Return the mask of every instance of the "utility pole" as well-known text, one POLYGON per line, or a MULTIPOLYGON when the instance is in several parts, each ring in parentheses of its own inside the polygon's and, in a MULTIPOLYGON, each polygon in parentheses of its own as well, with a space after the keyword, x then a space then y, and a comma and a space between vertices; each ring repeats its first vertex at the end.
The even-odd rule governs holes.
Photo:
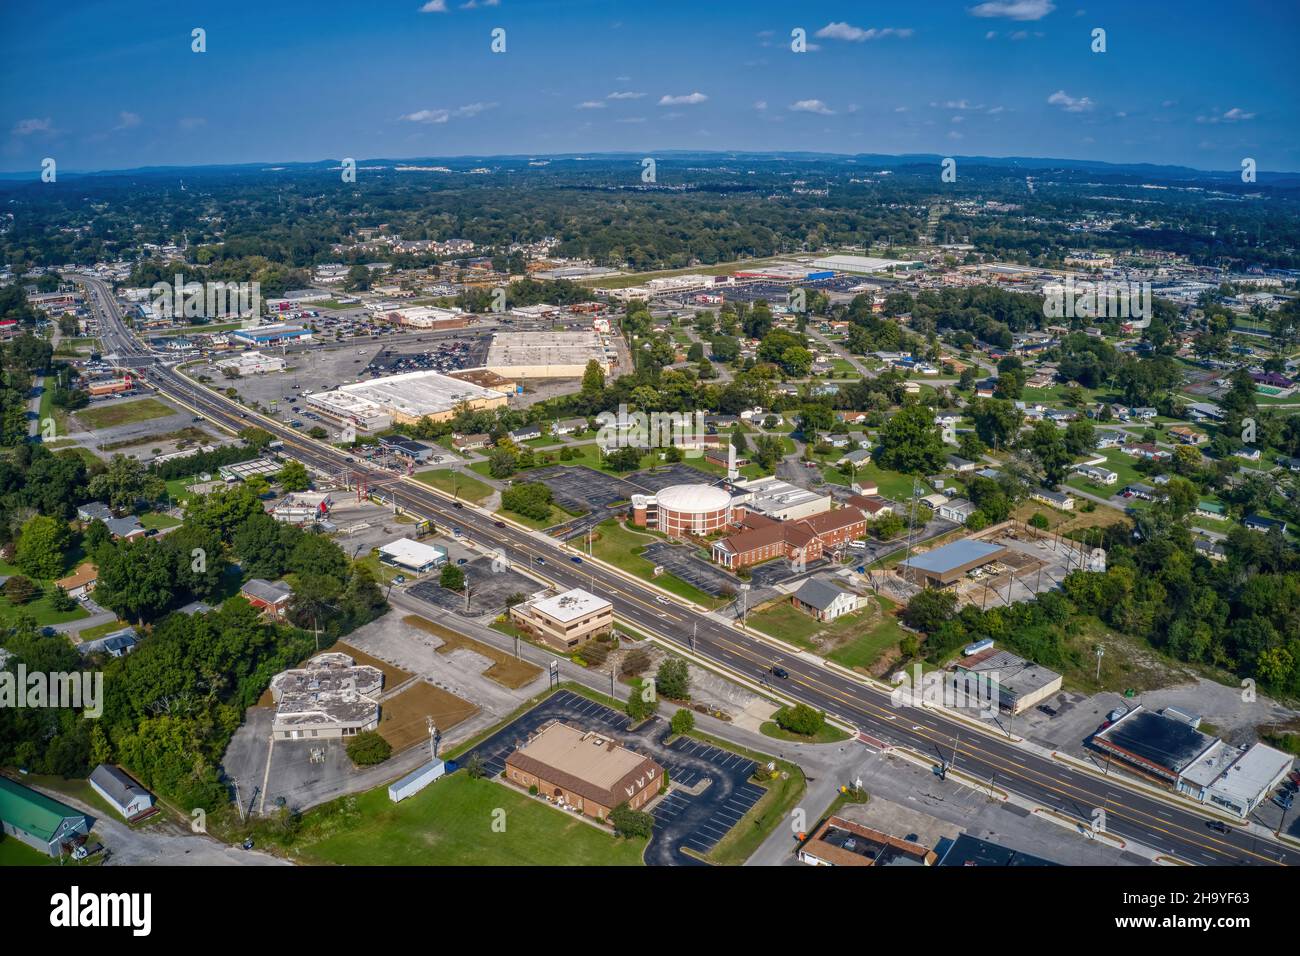
POLYGON ((690 647, 693 653, 696 648, 696 640, 698 632, 698 621, 694 621, 693 628, 690 644, 690 647))
POLYGON ((1098 644, 1095 650, 1097 662, 1096 673, 1096 680, 1099 684, 1100 678, 1100 670, 1102 659, 1104 655, 1104 647, 1098 644))
POLYGON ((463 573, 463 580, 465 595, 465 611, 467 615, 469 611, 470 595, 470 587, 468 575, 463 573))

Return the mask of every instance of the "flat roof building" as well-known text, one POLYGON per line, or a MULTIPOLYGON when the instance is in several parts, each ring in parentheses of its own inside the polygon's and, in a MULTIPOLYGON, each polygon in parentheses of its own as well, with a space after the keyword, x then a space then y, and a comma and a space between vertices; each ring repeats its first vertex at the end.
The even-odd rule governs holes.
POLYGON ((584 731, 557 721, 546 724, 522 746, 507 757, 505 763, 507 779, 526 790, 536 786, 538 795, 565 808, 571 808, 603 821, 617 807, 625 803, 634 810, 644 807, 660 791, 664 777, 663 769, 652 759, 622 746, 615 740, 595 731, 584 731))
POLYGON ((991 647, 955 661, 954 668, 960 673, 972 675, 979 681, 985 682, 990 693, 977 695, 977 699, 985 700, 997 699, 1000 708, 1017 715, 1059 691, 1063 681, 1061 674, 1005 651, 991 647))
POLYGON ((798 856, 802 862, 815 866, 932 866, 938 859, 934 851, 917 843, 895 837, 832 814, 799 849, 798 856))
POLYGON ((368 430, 391 423, 414 424, 426 416, 433 421, 450 420, 462 404, 475 411, 504 407, 508 400, 504 393, 434 371, 420 370, 344 385, 332 390, 306 396, 305 402, 316 411, 340 421, 350 421, 358 427, 368 430))
POLYGON ((928 587, 947 587, 969 571, 994 561, 1007 553, 1007 547, 967 538, 932 550, 900 563, 899 570, 903 575, 919 579, 928 587))
POLYGON ((378 549, 381 563, 419 574, 429 572, 447 561, 447 552, 443 548, 418 542, 408 538, 401 538, 382 546, 378 549))
POLYGON ((832 255, 813 260, 813 269, 866 274, 883 272, 893 268, 906 270, 923 265, 919 260, 897 260, 851 255, 832 255))
POLYGON ((1201 732, 1188 720, 1148 710, 1140 705, 1090 738, 1094 746, 1149 774, 1175 785, 1184 772, 1200 761, 1208 758, 1212 749, 1219 742, 1216 738, 1201 732))
POLYGON ((574 588, 557 595, 537 597, 530 601, 512 606, 509 612, 510 619, 520 630, 561 650, 569 650, 588 640, 611 631, 614 619, 612 603, 580 588, 574 588))
POLYGON ((581 331, 533 331, 529 332, 499 332, 494 334, 484 365, 486 369, 506 378, 581 378, 589 362, 594 361, 607 373, 612 367, 610 356, 598 333, 581 331))
POLYGON ((338 652, 328 652, 313 657, 302 667, 281 672, 272 679, 270 689, 277 708, 272 727, 273 739, 327 739, 353 736, 377 728, 381 709, 377 699, 383 684, 383 672, 371 665, 357 665, 351 656, 338 652))
POLYGON ((1291 755, 1261 743, 1256 743, 1249 748, 1241 749, 1219 740, 1215 745, 1184 770, 1178 782, 1178 790, 1204 803, 1208 803, 1244 819, 1263 802, 1290 772, 1294 759, 1291 755))

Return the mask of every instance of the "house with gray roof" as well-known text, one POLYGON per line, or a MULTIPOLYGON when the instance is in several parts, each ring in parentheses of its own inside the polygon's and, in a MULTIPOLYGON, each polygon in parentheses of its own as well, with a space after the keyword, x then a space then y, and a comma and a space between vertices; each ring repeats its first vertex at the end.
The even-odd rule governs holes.
POLYGON ((843 615, 859 610, 865 602, 865 597, 831 580, 821 577, 807 579, 792 596, 794 606, 824 622, 829 622, 843 615))

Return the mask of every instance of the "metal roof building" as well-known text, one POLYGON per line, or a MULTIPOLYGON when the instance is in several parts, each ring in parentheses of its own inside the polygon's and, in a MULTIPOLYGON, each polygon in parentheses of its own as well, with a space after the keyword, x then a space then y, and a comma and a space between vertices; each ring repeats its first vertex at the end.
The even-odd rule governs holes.
POLYGON ((918 576, 929 586, 948 586, 967 572, 997 559, 1008 552, 1005 546, 972 539, 963 539, 906 560, 899 565, 900 572, 908 576, 918 576))
POLYGON ((1151 711, 1139 706, 1115 722, 1092 736, 1094 746, 1150 774, 1175 784, 1186 770, 1207 756, 1219 740, 1201 732, 1189 722, 1151 711))

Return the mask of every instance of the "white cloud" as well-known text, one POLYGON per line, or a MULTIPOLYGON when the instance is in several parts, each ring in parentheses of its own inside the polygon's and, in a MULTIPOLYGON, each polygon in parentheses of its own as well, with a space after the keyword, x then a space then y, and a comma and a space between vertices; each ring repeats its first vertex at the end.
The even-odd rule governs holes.
POLYGON ((52 119, 48 118, 32 118, 19 120, 11 130, 11 134, 17 136, 27 136, 38 133, 49 133, 53 131, 52 119))
POLYGON ((767 102, 764 100, 758 100, 754 102, 753 107, 755 110, 762 111, 766 110, 768 106, 767 102))
POLYGON ((789 110, 797 112, 807 112, 822 115, 834 115, 834 111, 827 107, 825 103, 819 99, 806 99, 795 102, 789 106, 789 110))
POLYGON ((1062 90, 1058 90, 1046 99, 1049 104, 1062 107, 1067 112, 1076 113, 1093 111, 1095 104, 1088 96, 1076 98, 1069 95, 1062 90))
POLYGON ((1257 114, 1245 111, 1238 107, 1234 107, 1220 114, 1196 116, 1196 122, 1202 124, 1234 123, 1252 120, 1257 114))
POLYGON ((1022 21, 1033 21, 1041 19, 1055 10, 1055 4, 1049 0, 991 0, 972 7, 968 12, 973 16, 986 18, 999 17, 1022 21))
POLYGON ((637 124, 647 122, 644 117, 635 116, 633 117, 627 117, 617 118, 614 122, 632 124, 637 124))
POLYGON ((689 94, 681 95, 663 95, 657 105, 664 106, 687 105, 696 105, 705 102, 708 98, 708 96, 697 91, 689 94))
POLYGON ((575 108, 580 110, 603 109, 606 107, 606 103, 599 101, 589 101, 591 100, 577 104, 575 108))
POLYGON ((646 95, 642 92, 626 91, 616 91, 607 95, 606 99, 611 100, 632 100, 641 98, 646 95))
POLYGON ((472 117, 484 111, 496 107, 496 103, 480 103, 469 104, 453 109, 425 109, 402 115, 399 120, 424 124, 444 124, 453 118, 463 118, 472 117))
POLYGON ((419 13, 444 13, 449 12, 445 0, 429 0, 419 8, 419 13))
POLYGON ((819 38, 844 40, 851 42, 859 42, 890 37, 908 38, 915 32, 910 28, 860 28, 841 21, 829 23, 816 32, 815 36, 819 38))
POLYGON ((500 0, 466 0, 468 1, 460 5, 460 9, 469 10, 481 7, 496 7, 500 5, 500 0))
POLYGON ((118 124, 113 128, 116 131, 131 129, 138 127, 141 123, 141 118, 138 114, 127 111, 120 111, 118 119, 118 124))

